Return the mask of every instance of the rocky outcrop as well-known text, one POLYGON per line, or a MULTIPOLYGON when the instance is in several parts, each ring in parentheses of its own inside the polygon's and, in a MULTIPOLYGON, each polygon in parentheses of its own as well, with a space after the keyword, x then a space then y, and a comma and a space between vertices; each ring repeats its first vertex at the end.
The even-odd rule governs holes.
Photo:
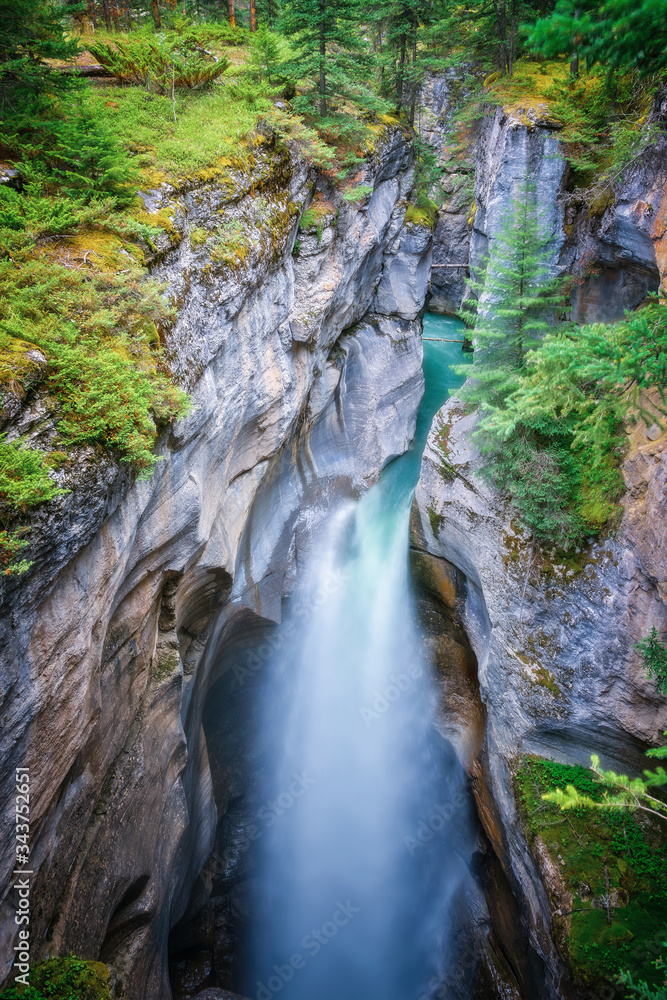
MULTIPOLYGON (((385 135, 364 179, 374 191, 363 207, 351 206, 297 158, 265 135, 258 141, 253 178, 240 178, 233 193, 213 180, 145 195, 149 210, 170 209, 176 236, 157 249, 156 273, 168 282, 180 313, 167 339, 171 367, 191 392, 192 412, 162 435, 159 462, 150 478, 134 483, 111 462, 97 466, 89 455, 86 475, 71 480, 72 491, 33 522, 32 571, 4 591, 2 608, 3 688, 2 883, 7 893, 13 862, 13 767, 30 766, 32 778, 33 955, 70 952, 107 961, 129 1000, 167 997, 166 939, 185 908, 193 882, 210 851, 217 818, 202 719, 208 680, 201 664, 212 623, 233 592, 275 621, 287 580, 282 559, 298 545, 299 512, 327 463, 327 444, 334 439, 343 458, 329 470, 342 490, 362 490, 409 441, 421 388, 419 326, 411 322, 416 304, 391 299, 392 318, 383 313, 388 298, 373 299, 385 266, 421 276, 429 244, 400 237, 411 154, 400 131, 385 135), (322 238, 294 248, 299 214, 313 196, 335 205, 322 238), (229 249, 242 236, 242 267, 229 249), (354 329, 372 305, 375 313, 354 329)), ((2 972, 8 973, 15 931, 11 893, 2 904, 1 944, 2 972)), ((22 419, 39 423, 39 398, 22 419)))
MULTIPOLYGON (((536 199, 553 263, 553 274, 571 275, 574 279, 571 290, 572 318, 577 322, 614 322, 664 284, 667 269, 666 138, 657 130, 653 142, 605 183, 597 178, 589 190, 578 189, 559 138, 560 126, 542 104, 542 111, 516 115, 511 109, 490 107, 484 117, 461 133, 457 143, 450 132, 453 116, 465 91, 465 79, 459 70, 429 76, 420 93, 420 134, 433 146, 444 169, 442 184, 445 199, 435 224, 429 306, 435 312, 457 313, 465 296, 473 294, 465 286, 470 273, 479 277, 489 242, 498 231, 502 215, 523 180, 528 177, 535 186, 536 199)), ((662 130, 667 120, 667 97, 661 91, 654 100, 649 122, 662 130)), ((474 75, 475 66, 465 69, 474 75)))
MULTIPOLYGON (((437 217, 433 237, 433 259, 430 279, 428 308, 436 313, 455 314, 460 307, 465 291, 468 274, 471 216, 473 197, 476 143, 473 136, 469 136, 469 141, 457 147, 450 134, 453 116, 466 92, 464 77, 459 69, 427 76, 419 95, 420 114, 418 120, 419 133, 435 150, 444 171, 441 182, 444 200, 437 217)), ((474 67, 465 67, 470 71, 474 71, 474 67)))
MULTIPOLYGON (((440 576, 457 578, 459 601, 452 602, 442 587, 442 603, 457 611, 477 659, 480 698, 487 715, 486 737, 477 759, 469 767, 482 824, 523 914, 528 916, 530 944, 545 966, 544 996, 569 996, 563 964, 550 939, 550 904, 535 860, 524 838, 513 795, 512 761, 517 753, 530 752, 572 763, 588 764, 591 751, 599 751, 604 765, 622 772, 643 769, 645 746, 660 741, 667 724, 667 702, 644 672, 632 646, 655 624, 661 632, 667 627, 664 577, 667 518, 664 501, 667 438, 642 425, 635 431, 624 471, 628 491, 623 521, 615 536, 589 544, 573 559, 559 558, 557 552, 540 553, 518 527, 507 504, 475 475, 480 461, 470 441, 476 415, 466 415, 458 400, 451 398, 435 419, 424 456, 415 500, 413 545, 441 564, 440 576)), ((478 740, 478 727, 468 725, 468 741, 478 740)))

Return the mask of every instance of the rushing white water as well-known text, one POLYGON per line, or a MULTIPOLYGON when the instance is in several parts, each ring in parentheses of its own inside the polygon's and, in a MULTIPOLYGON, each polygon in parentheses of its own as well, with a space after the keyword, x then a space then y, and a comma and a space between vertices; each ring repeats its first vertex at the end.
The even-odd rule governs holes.
MULTIPOLYGON (((459 346, 425 343, 426 390, 420 411, 417 436, 410 453, 390 465, 377 484, 358 503, 345 505, 331 518, 327 532, 314 547, 285 625, 282 652, 271 665, 265 691, 260 738, 264 749, 266 820, 259 845, 256 906, 259 918, 245 990, 248 996, 268 1000, 278 995, 287 1000, 417 1000, 447 958, 448 906, 465 870, 467 821, 462 776, 451 750, 432 726, 437 701, 430 669, 421 656, 408 574, 408 523, 411 500, 425 438, 434 412, 461 379, 452 375, 448 364, 462 362, 459 346)), ((429 335, 457 336, 461 327, 437 317, 427 320, 429 335)))

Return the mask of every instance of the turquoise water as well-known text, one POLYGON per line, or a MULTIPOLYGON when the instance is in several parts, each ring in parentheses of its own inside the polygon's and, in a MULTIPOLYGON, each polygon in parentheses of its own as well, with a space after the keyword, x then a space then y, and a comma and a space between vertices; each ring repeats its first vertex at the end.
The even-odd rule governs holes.
MULTIPOLYGON (((265 802, 271 805, 266 826, 259 829, 255 907, 258 917, 244 993, 259 1000, 419 1000, 431 979, 443 976, 448 966, 448 915, 464 875, 471 838, 464 807, 447 808, 460 795, 465 780, 450 746, 436 733, 437 690, 416 629, 408 561, 408 530, 411 499, 418 478, 422 453, 434 413, 463 380, 450 367, 468 361, 459 344, 424 342, 425 393, 419 411, 415 441, 407 453, 391 463, 361 501, 345 503, 333 513, 302 573, 298 590, 283 626, 284 647, 269 666, 261 722, 265 802), (425 825, 432 820, 437 836, 425 825)), ((427 313, 424 324, 427 335, 463 339, 461 322, 427 313)))
MULTIPOLYGON (((419 409, 415 436, 407 453, 394 461, 385 471, 376 489, 389 491, 388 503, 392 504, 399 503, 402 496, 407 501, 411 496, 418 480, 422 456, 432 421, 437 411, 443 404, 465 381, 465 376, 454 373, 454 366, 472 364, 472 353, 463 351, 460 343, 442 342, 423 340, 423 369, 425 380, 425 390, 419 409)), ((463 340, 465 326, 459 319, 426 312, 423 319, 424 337, 437 337, 463 340)))

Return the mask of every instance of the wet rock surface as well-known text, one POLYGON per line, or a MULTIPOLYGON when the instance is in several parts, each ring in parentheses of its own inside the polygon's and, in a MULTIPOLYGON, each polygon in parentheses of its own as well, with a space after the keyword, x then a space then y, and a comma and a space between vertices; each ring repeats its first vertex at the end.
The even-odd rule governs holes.
MULTIPOLYGON (((166 341, 172 366, 192 394, 193 410, 160 439, 161 459, 149 481, 134 482, 110 463, 93 491, 84 474, 66 499, 34 522, 31 574, 4 588, 0 639, 3 647, 3 823, 12 823, 14 765, 30 766, 33 774, 33 953, 73 953, 108 961, 129 1000, 168 996, 166 944, 169 930, 183 915, 197 877, 211 851, 218 815, 202 722, 209 677, 201 662, 213 621, 234 588, 268 621, 276 619, 285 569, 281 555, 293 552, 301 497, 316 492, 315 441, 337 434, 345 457, 332 473, 344 490, 363 490, 408 443, 421 390, 419 324, 377 313, 353 330, 370 308, 386 261, 411 271, 410 248, 398 243, 410 181, 410 151, 400 130, 388 130, 364 179, 375 187, 363 210, 348 204, 291 152, 264 144, 252 199, 244 179, 234 196, 209 184, 150 194, 154 209, 173 202, 174 225, 183 236, 167 242, 154 261, 158 275, 169 283, 180 310, 166 341), (293 252, 299 213, 313 195, 311 185, 336 204, 337 220, 333 234, 303 258, 293 252), (246 267, 229 267, 207 249, 222 209, 248 229, 251 246, 246 267), (248 528, 263 483, 279 497, 281 470, 289 470, 287 512, 264 537, 259 518, 248 528), (254 531, 258 542, 239 576, 239 562, 254 531), (375 383, 364 409, 362 383, 372 377, 375 383), (260 538, 274 539, 263 553, 260 538), (300 448, 304 462, 292 467, 300 448)), ((0 945, 4 974, 8 971, 14 932, 12 899, 6 898, 0 910, 0 945)), ((10 835, 3 838, 3 886, 12 867, 10 835)))

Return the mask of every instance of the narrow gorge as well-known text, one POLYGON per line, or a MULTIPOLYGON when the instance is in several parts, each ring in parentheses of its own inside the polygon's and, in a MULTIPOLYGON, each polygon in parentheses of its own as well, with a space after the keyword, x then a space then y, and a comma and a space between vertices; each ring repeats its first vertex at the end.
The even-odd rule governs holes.
MULTIPOLYGON (((659 89, 645 114, 655 128, 649 145, 614 178, 612 194, 592 210, 573 181, 571 150, 545 105, 489 102, 456 145, 452 129, 478 68, 461 66, 424 74, 413 125, 385 114, 374 120, 374 146, 354 162, 355 197, 266 114, 251 132, 249 166, 205 170, 140 189, 142 219, 162 228, 146 256, 150 274, 166 289, 173 315, 158 332, 170 374, 189 398, 188 412, 159 428, 154 467, 140 476, 113 452, 81 441, 48 475, 63 492, 20 516, 29 529, 25 571, 3 576, 0 616, 2 658, 0 983, 10 986, 18 936, 14 833, 17 767, 30 769, 31 961, 71 955, 100 966, 113 996, 125 1000, 459 1000, 588 1000, 625 996, 610 965, 583 974, 584 951, 632 942, 629 913, 641 908, 643 933, 659 941, 667 915, 627 878, 604 892, 567 854, 585 843, 580 829, 553 808, 555 834, 541 824, 541 761, 588 768, 592 752, 617 773, 639 775, 667 728, 667 697, 645 671, 635 646, 652 630, 667 632, 667 440, 659 404, 626 429, 621 513, 615 526, 567 551, 537 543, 509 500, 479 472, 485 461, 474 433, 480 413, 456 396, 472 369, 472 333, 458 316, 478 296, 477 310, 493 307, 473 285, 502 229, 507 208, 529 177, 546 233, 542 249, 550 277, 573 276, 567 313, 576 324, 615 323, 667 281, 667 93, 659 89), (435 154, 445 198, 429 218, 413 208, 424 146, 435 154), (246 243, 234 266, 221 258, 212 239, 221 226, 246 243), (584 939, 574 916, 587 904, 602 923, 584 939)), ((22 395, 2 386, 1 439, 49 452, 60 447, 48 390, 37 382, 22 395)), ((35 347, 30 362, 36 371, 47 362, 35 347)), ((600 861, 612 869, 620 849, 600 861)))

